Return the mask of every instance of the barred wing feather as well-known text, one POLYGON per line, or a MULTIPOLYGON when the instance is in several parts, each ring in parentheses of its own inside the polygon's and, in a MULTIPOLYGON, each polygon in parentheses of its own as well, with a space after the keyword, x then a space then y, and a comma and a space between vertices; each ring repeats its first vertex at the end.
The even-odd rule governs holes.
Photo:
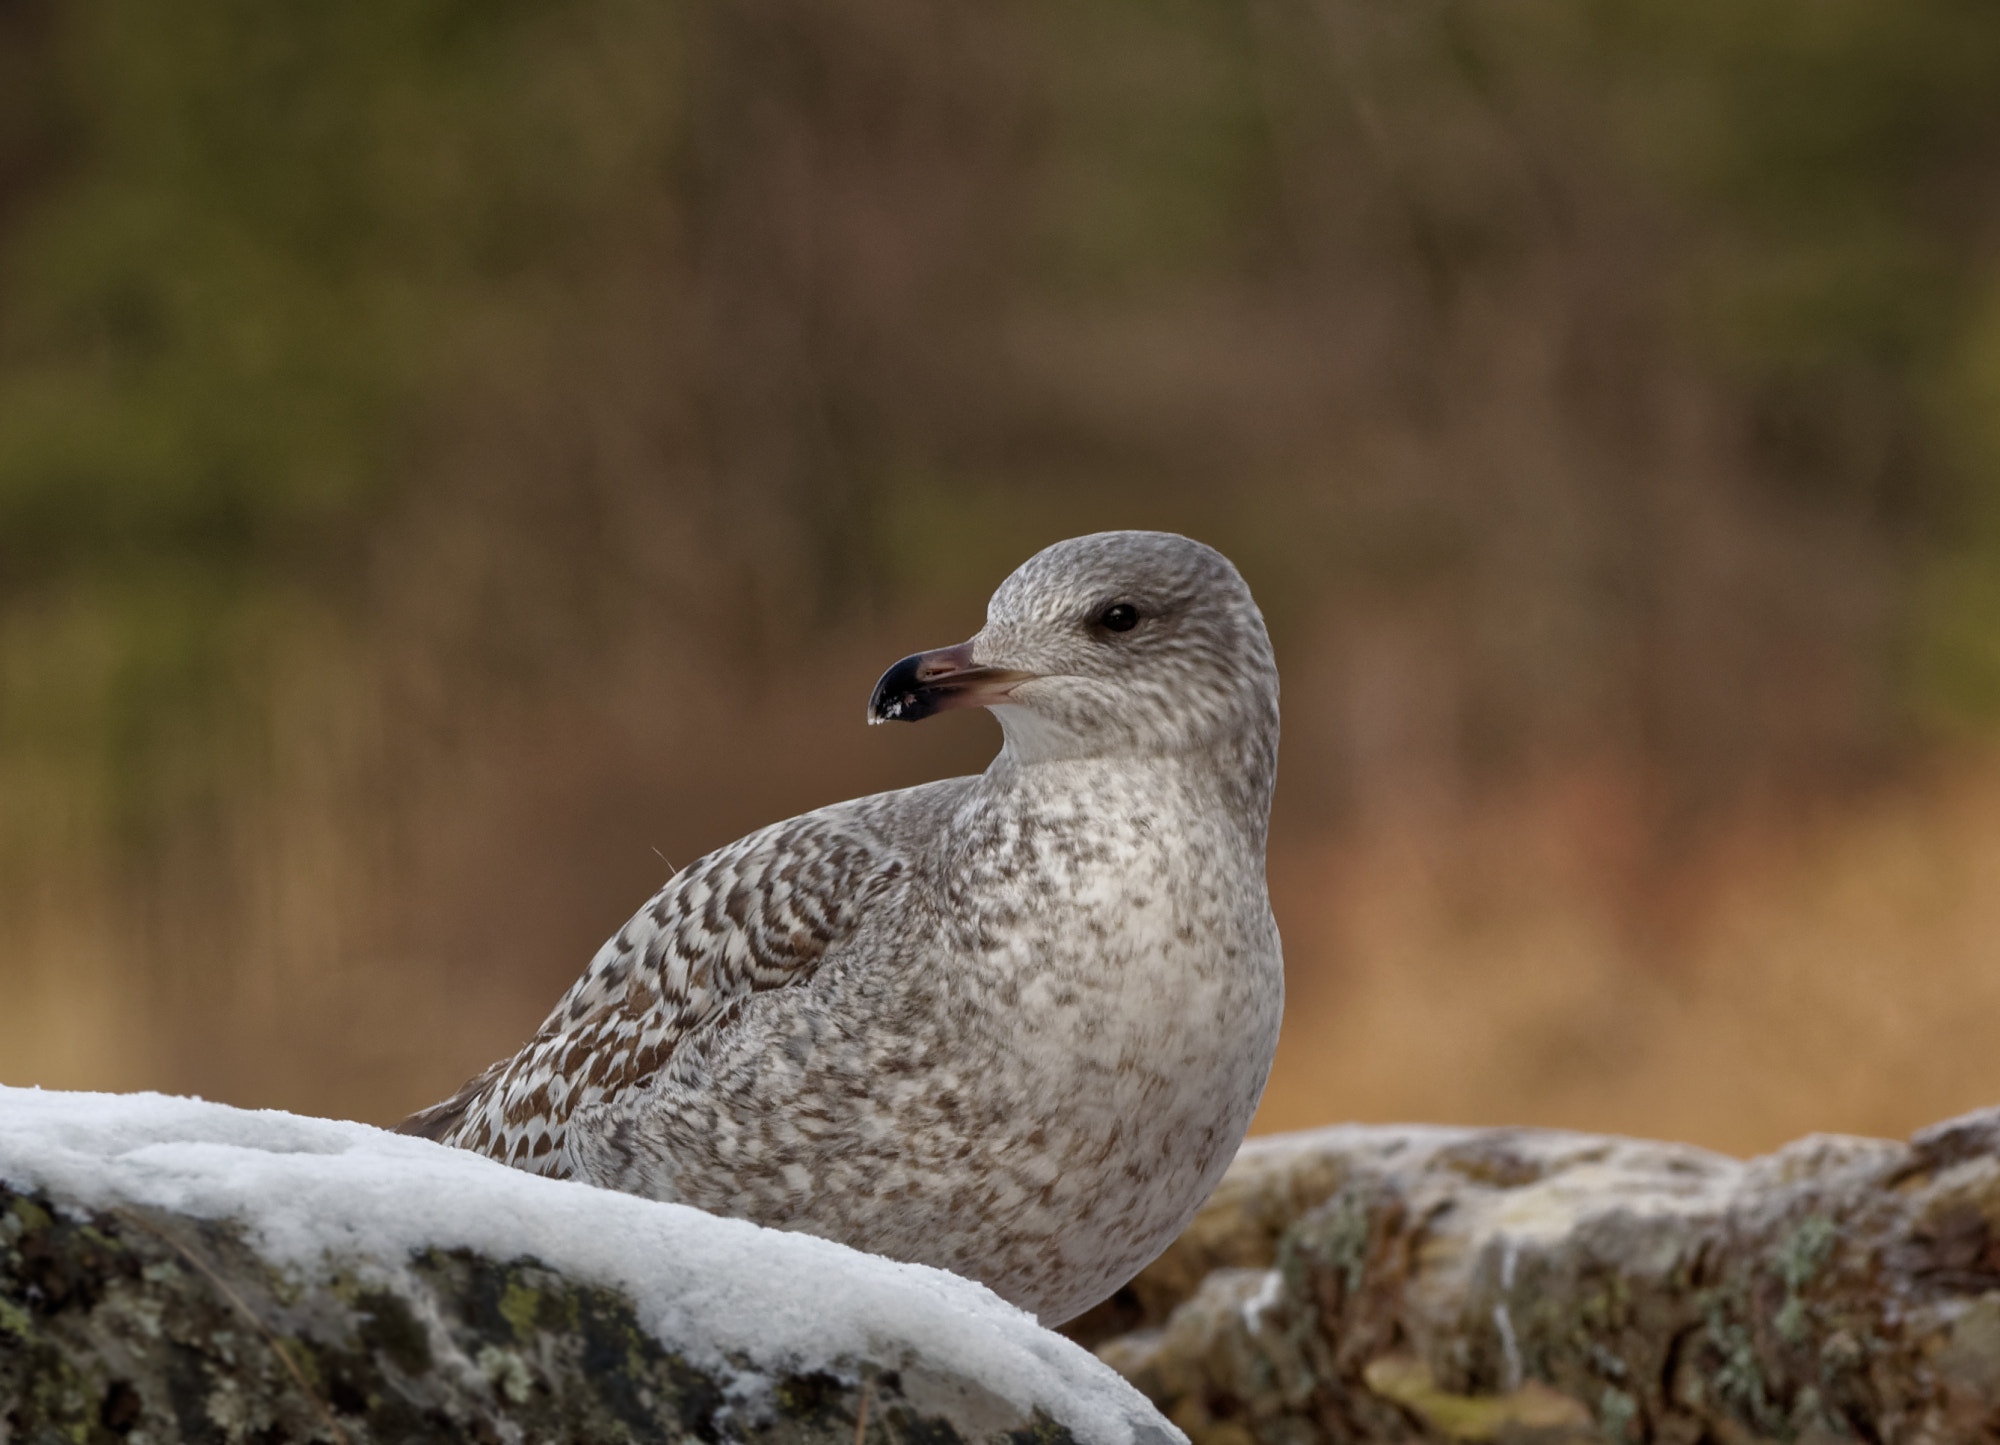
POLYGON ((511 1165, 562 1178, 570 1172, 564 1134, 576 1110, 646 1086, 685 1037, 725 1022, 736 1005, 758 991, 794 986, 810 978, 828 952, 851 935, 876 899, 905 874, 904 861, 843 806, 776 824, 703 857, 679 873, 602 948, 534 1036, 517 1054, 495 1063, 446 1100, 407 1119, 398 1130, 481 1152, 511 1165))

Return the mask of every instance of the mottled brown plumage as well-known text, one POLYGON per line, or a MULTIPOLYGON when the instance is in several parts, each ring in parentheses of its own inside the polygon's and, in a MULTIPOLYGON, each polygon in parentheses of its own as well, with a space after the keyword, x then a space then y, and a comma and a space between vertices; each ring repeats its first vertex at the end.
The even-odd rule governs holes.
POLYGON ((606 944, 530 1043, 403 1127, 516 1165, 813 1233, 969 1275, 1055 1322, 1101 1299, 1169 1242, 1219 1178, 1254 1111, 1275 1045, 1283 992, 1278 940, 1265 893, 1263 854, 1277 739, 1276 676, 1262 622, 1237 572, 1213 550, 1167 533, 1110 533, 1059 544, 1030 560, 996 592, 984 630, 966 646, 908 659, 883 679, 873 717, 920 717, 947 705, 989 705, 1007 741, 987 773, 834 805, 757 832, 690 865, 606 944))
POLYGON ((902 872, 903 863, 826 814, 813 813, 775 825, 699 859, 676 876, 602 948, 529 1043, 513 1057, 498 1061, 448 1099, 406 1120, 400 1130, 468 1148, 535 1172, 565 1177, 572 1169, 560 1145, 575 1110, 647 1084, 689 1031, 727 1026, 729 1012, 751 993, 785 986, 808 975, 831 945, 848 936, 861 912, 902 872))

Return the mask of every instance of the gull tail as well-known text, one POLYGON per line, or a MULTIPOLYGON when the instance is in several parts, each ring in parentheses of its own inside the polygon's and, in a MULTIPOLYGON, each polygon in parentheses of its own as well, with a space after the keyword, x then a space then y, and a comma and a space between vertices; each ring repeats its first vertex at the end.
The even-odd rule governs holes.
POLYGON ((471 1080, 449 1098, 413 1114, 394 1127, 394 1131, 449 1144, 492 1082, 501 1072, 508 1060, 500 1060, 471 1080))

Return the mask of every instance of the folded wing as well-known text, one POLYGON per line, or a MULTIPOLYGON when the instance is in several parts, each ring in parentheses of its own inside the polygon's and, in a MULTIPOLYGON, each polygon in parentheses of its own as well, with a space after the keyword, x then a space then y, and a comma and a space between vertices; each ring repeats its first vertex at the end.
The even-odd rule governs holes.
POLYGON ((516 1055, 496 1062, 449 1098, 399 1124, 398 1130, 484 1153, 516 1167, 562 1178, 570 1172, 564 1136, 575 1110, 645 1087, 686 1037, 726 1022, 734 1008, 756 992, 795 986, 810 978, 828 952, 850 937, 875 901, 905 874, 905 862, 846 804, 776 824, 702 858, 680 872, 602 948, 535 1035, 516 1055))

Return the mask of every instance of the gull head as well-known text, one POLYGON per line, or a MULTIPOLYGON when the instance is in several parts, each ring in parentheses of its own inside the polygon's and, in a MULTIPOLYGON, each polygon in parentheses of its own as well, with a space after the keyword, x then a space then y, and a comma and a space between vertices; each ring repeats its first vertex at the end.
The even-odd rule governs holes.
POLYGON ((882 676, 870 704, 869 721, 917 720, 954 707, 988 706, 1002 723, 1008 755, 1023 763, 1096 757, 1163 756, 1248 749, 1267 768, 1274 765, 1277 729, 1277 673, 1262 617, 1236 567, 1211 547, 1173 533, 1120 530, 1066 540, 1038 552, 1004 581, 989 602, 986 625, 966 643, 906 657, 882 676))

